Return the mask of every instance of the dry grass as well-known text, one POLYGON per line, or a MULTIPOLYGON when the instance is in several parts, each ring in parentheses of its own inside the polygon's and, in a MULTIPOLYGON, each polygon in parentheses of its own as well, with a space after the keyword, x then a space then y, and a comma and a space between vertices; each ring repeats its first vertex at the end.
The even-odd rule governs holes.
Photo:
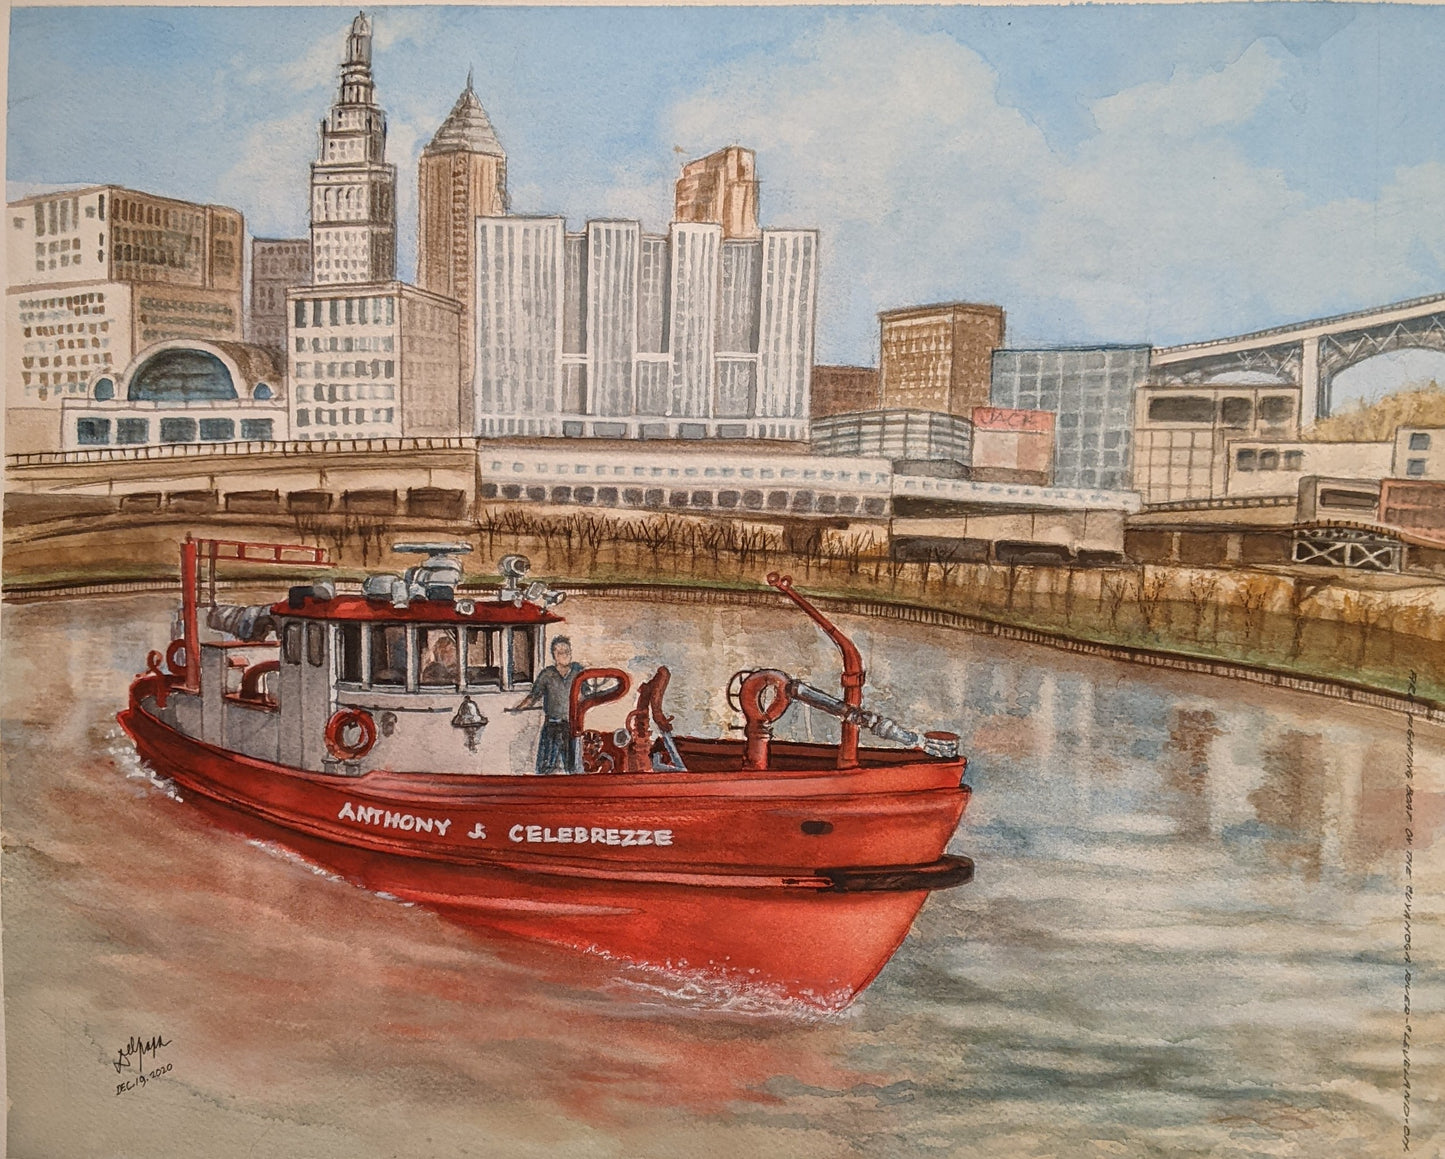
POLYGON ((1387 442, 1393 440, 1396 428, 1402 426, 1445 427, 1445 389, 1432 379, 1428 384, 1389 395, 1369 405, 1360 405, 1320 421, 1301 435, 1304 440, 1326 442, 1387 442))

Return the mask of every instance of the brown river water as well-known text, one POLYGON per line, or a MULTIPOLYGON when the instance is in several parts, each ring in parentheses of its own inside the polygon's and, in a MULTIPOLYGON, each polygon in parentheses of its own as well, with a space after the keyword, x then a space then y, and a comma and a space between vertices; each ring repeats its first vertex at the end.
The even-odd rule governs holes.
MULTIPOLYGON (((333 878, 285 850, 221 830, 143 770, 114 722, 129 678, 166 636, 172 600, 146 594, 5 606, 3 939, 9 1154, 20 1159, 305 1159, 454 1156, 743 1157, 1386 1156, 1441 1153, 1444 1062, 1445 729, 1415 720, 1411 758, 1404 715, 1207 677, 1163 673, 918 625, 846 620, 865 657, 872 703, 909 724, 961 733, 976 795, 951 848, 977 860, 974 883, 932 896, 898 955, 850 1010, 830 1016, 687 980, 479 934, 333 878), (132 1040, 146 1045, 143 1085, 116 1063, 132 1040)), ((682 732, 714 732, 732 721, 721 692, 734 669, 769 665, 836 688, 837 653, 799 613, 581 598, 564 606, 579 660, 644 672, 665 661, 674 671, 668 704, 682 732)), ((830 724, 795 708, 782 732, 826 739, 830 724)))

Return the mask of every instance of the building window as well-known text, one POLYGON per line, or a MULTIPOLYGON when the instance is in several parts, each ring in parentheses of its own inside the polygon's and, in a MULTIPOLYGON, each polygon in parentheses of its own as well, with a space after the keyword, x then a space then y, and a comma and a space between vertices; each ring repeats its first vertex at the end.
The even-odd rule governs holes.
POLYGON ((227 418, 206 418, 199 421, 199 434, 202 441, 226 441, 235 438, 235 425, 234 420, 227 418))
POLYGON ((298 300, 294 306, 295 327, 302 328, 306 327, 306 302, 298 300))
POLYGON ((1292 419, 1294 412, 1294 404, 1293 399, 1287 396, 1266 396, 1259 402, 1259 414, 1262 421, 1266 423, 1284 423, 1292 419))
POLYGON ((116 444, 145 444, 149 438, 149 421, 144 418, 119 418, 116 424, 116 444))
POLYGON ((312 301, 312 327, 320 327, 323 323, 323 304, 321 300, 317 299, 312 301))
POLYGON ((194 418, 161 418, 160 438, 163 443, 191 443, 197 441, 197 424, 194 418))
POLYGON ((1431 444, 1431 438, 1429 434, 1425 432, 1412 432, 1409 436, 1408 450, 1413 451, 1429 451, 1431 444))
POLYGON ((1300 450, 1288 450, 1283 453, 1283 469, 1287 471, 1301 471, 1303 468, 1303 452, 1300 450))
POLYGON ((1416 478, 1423 477, 1426 472, 1426 460, 1422 459, 1411 459, 1407 461, 1406 472, 1407 476, 1416 478))
POLYGON ((300 408, 296 414, 296 423, 297 427, 305 427, 309 426, 310 419, 309 410, 306 408, 300 408))
MULTIPOLYGON (((1150 400, 1148 407, 1148 419, 1155 422, 1196 423, 1212 423, 1214 416, 1214 407, 1211 398, 1199 396, 1156 396, 1150 400)), ((1062 420, 1076 416, 1062 415, 1059 426, 1069 425, 1062 420)))
POLYGON ((1221 402, 1221 420, 1222 424, 1229 427, 1241 428, 1249 426, 1253 410, 1250 399, 1239 397, 1226 397, 1221 402))
POLYGON ((1256 451, 1252 449, 1239 449, 1236 454, 1236 470, 1242 472, 1255 470, 1256 464, 1256 451))
POLYGON ((110 435, 111 423, 109 419, 99 418, 79 418, 77 422, 77 442, 82 445, 107 445, 110 441, 110 435))
POLYGON ((1279 453, 1275 450, 1263 450, 1259 452, 1258 465, 1260 471, 1273 471, 1278 470, 1279 464, 1279 453))

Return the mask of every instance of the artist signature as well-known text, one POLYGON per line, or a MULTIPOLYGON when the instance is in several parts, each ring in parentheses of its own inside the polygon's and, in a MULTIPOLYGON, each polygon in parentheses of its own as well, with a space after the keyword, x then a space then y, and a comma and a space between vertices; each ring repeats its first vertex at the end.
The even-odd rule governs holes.
POLYGON ((173 1040, 165 1039, 160 1033, 147 1038, 131 1036, 124 1047, 118 1049, 112 1062, 118 1076, 128 1069, 134 1071, 134 1077, 117 1084, 116 1094, 120 1095, 128 1091, 145 1086, 147 1082, 171 1071, 173 1063, 157 1064, 157 1051, 171 1045, 173 1040), (151 1069, 147 1071, 148 1057, 151 1069))

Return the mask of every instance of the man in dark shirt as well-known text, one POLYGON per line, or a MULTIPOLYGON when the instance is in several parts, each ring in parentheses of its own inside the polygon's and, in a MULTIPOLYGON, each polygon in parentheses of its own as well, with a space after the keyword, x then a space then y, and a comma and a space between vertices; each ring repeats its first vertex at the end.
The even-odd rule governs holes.
POLYGON ((583 670, 582 665, 573 661, 570 640, 563 635, 552 641, 551 650, 553 664, 542 669, 535 679, 527 697, 507 711, 521 711, 541 706, 544 711, 545 719, 539 740, 536 761, 536 774, 572 773, 577 771, 570 730, 570 696, 573 683, 583 670))

